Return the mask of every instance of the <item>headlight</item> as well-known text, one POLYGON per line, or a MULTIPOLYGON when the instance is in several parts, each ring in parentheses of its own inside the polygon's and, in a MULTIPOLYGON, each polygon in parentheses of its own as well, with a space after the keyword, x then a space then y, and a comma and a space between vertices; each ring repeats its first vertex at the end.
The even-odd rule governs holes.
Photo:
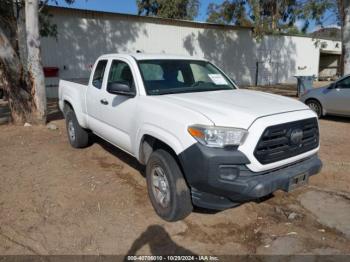
POLYGON ((244 129, 227 127, 206 126, 198 125, 188 126, 188 132, 198 141, 202 144, 211 147, 215 147, 222 148, 228 146, 237 146, 242 145, 248 133, 248 131, 244 129))

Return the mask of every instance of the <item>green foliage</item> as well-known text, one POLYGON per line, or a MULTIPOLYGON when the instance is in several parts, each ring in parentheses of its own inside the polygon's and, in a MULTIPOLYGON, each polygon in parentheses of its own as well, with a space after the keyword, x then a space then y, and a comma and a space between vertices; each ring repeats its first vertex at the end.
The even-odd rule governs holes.
MULTIPOLYGON (((51 19, 52 15, 48 13, 48 12, 47 8, 45 8, 48 4, 50 2, 59 5, 58 1, 56 0, 43 0, 45 1, 41 1, 40 6, 39 20, 40 26, 40 35, 43 37, 57 37, 57 25, 52 23, 51 19)), ((66 0, 64 1, 68 4, 72 4, 76 1, 74 0, 66 0)))
MULTIPOLYGON (((0 26, 6 29, 7 33, 12 34, 16 31, 16 21, 23 12, 21 14, 20 10, 24 8, 25 4, 24 0, 18 0, 16 3, 12 0, 0 0, 0 26)), ((40 6, 39 14, 40 32, 41 36, 46 37, 56 37, 57 33, 57 26, 51 22, 52 15, 48 13, 48 11, 45 7, 49 2, 49 0, 44 0, 46 1, 41 1, 40 6)), ((69 4, 73 4, 75 0, 65 0, 65 2, 69 4)), ((57 0, 51 0, 52 3, 58 4, 57 0)))
MULTIPOLYGON (((54 4, 59 5, 58 1, 56 0, 43 0, 40 2, 39 11, 39 15, 40 35, 43 37, 57 37, 57 25, 52 23, 51 19, 54 15, 49 14, 48 10, 46 7, 50 2, 54 4)), ((72 4, 76 1, 74 0, 64 0, 68 5, 72 4)))
POLYGON ((52 15, 48 13, 48 10, 44 7, 40 13, 39 15, 40 31, 40 35, 43 37, 57 37, 57 25, 52 23, 51 21, 52 15))
POLYGON ((208 21, 211 22, 227 24, 232 24, 253 27, 255 35, 260 38, 263 34, 289 33, 298 34, 305 33, 309 26, 311 20, 315 21, 317 25, 322 25, 327 18, 325 16, 327 10, 331 10, 333 17, 339 17, 338 6, 338 0, 281 0, 277 1, 273 0, 226 0, 221 4, 210 4, 208 8, 208 21), (302 21, 303 25, 300 31, 295 25, 295 21, 302 21))
POLYGON ((331 11, 331 16, 337 20, 335 21, 339 24, 340 22, 339 17, 338 0, 312 0, 310 1, 299 1, 298 9, 296 14, 298 19, 304 20, 304 25, 301 30, 305 33, 308 28, 311 20, 315 20, 316 24, 322 26, 325 20, 330 18, 325 16, 327 10, 331 11))
POLYGON ((225 24, 233 24, 243 26, 252 26, 252 22, 249 18, 249 14, 247 8, 247 1, 243 0, 232 0, 234 1, 225 0, 221 5, 212 3, 208 7, 208 22, 218 23, 225 24))
POLYGON ((178 19, 193 20, 197 16, 200 3, 200 0, 137 0, 138 12, 139 15, 154 16, 165 18, 178 19))
POLYGON ((303 36, 307 35, 305 33, 299 30, 300 29, 295 26, 291 26, 293 27, 289 27, 284 30, 284 33, 288 35, 294 35, 298 36, 297 35, 303 36))

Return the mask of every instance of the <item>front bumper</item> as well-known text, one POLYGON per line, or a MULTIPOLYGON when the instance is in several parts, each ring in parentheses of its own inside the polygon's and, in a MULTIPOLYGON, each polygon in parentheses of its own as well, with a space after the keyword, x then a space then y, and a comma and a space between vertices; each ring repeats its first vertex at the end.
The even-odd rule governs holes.
POLYGON ((184 152, 179 156, 186 178, 191 188, 192 198, 194 205, 206 208, 215 209, 219 210, 231 207, 244 202, 264 197, 278 190, 288 191, 290 181, 295 175, 304 174, 311 176, 316 174, 322 169, 322 161, 315 155, 286 166, 262 172, 253 172, 245 166, 250 163, 248 158, 241 152, 237 150, 221 149, 208 148, 199 144, 195 144, 184 152))

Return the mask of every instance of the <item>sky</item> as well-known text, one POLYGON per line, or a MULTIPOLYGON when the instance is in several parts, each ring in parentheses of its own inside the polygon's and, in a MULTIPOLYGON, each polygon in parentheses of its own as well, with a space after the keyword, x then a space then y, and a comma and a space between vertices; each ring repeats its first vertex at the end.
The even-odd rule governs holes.
MULTIPOLYGON (((94 10, 114 12, 132 14, 137 14, 137 9, 136 0, 76 0, 74 4, 70 5, 67 5, 64 0, 59 0, 57 1, 60 6, 64 6, 82 9, 94 10)), ((220 4, 225 0, 201 0, 200 10, 198 16, 195 20, 201 21, 206 21, 207 8, 210 3, 215 3, 220 4)), ((54 2, 52 1, 51 5, 54 2)))
MULTIPOLYGON (((103 11, 132 14, 137 14, 137 9, 136 0, 76 0, 75 3, 71 5, 67 5, 64 0, 57 0, 58 4, 61 6, 83 9, 92 10, 103 11)), ((199 13, 195 20, 200 21, 206 21, 207 15, 207 8, 210 2, 211 3, 221 4, 224 0, 200 0, 200 8, 199 13)), ((319 29, 320 27, 311 22, 307 32, 311 32, 319 29)), ((329 19, 325 22, 324 27, 331 27, 335 26, 333 19, 329 19)), ((302 27, 303 21, 297 21, 296 24, 300 29, 302 27)), ((54 1, 55 0, 51 0, 53 5, 54 1)))

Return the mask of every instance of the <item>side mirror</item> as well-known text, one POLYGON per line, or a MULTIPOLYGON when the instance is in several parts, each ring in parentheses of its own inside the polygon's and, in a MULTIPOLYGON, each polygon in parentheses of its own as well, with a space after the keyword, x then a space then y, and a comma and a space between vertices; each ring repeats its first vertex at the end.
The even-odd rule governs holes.
POLYGON ((108 83, 107 88, 107 92, 111 93, 112 94, 122 95, 131 97, 135 97, 136 94, 135 91, 131 90, 131 88, 127 82, 111 82, 113 83, 108 83))

